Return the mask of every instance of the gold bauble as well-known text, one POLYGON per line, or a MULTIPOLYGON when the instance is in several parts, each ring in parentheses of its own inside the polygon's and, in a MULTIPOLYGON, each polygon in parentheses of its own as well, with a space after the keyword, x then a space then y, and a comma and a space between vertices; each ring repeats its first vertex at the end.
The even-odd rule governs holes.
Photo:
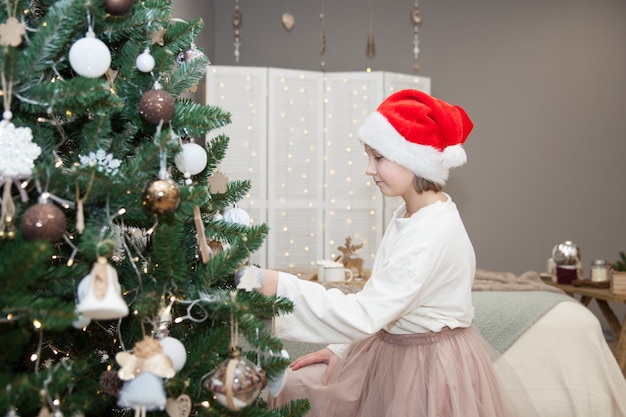
POLYGON ((145 188, 142 195, 143 199, 142 204, 150 211, 155 214, 161 214, 173 212, 178 208, 180 201, 180 192, 177 184, 172 179, 157 179, 148 183, 145 188))

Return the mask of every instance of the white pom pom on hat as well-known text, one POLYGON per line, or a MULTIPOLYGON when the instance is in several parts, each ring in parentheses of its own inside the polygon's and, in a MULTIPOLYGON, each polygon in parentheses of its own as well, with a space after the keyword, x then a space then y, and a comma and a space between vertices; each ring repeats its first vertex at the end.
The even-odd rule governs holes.
POLYGON ((380 104, 376 111, 367 116, 358 131, 358 136, 361 141, 373 148, 386 158, 412 171, 415 175, 441 185, 445 185, 450 169, 465 164, 467 157, 463 145, 473 127, 473 123, 462 108, 431 96, 419 90, 401 90, 391 95, 380 104))

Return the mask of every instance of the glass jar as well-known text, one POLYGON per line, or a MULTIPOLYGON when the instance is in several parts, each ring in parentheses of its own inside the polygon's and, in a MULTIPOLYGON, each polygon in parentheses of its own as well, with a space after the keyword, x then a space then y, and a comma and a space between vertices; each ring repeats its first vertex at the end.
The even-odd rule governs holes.
POLYGON ((606 260, 597 259, 597 260, 592 261, 591 266, 591 282, 605 282, 609 281, 609 272, 608 265, 606 260))

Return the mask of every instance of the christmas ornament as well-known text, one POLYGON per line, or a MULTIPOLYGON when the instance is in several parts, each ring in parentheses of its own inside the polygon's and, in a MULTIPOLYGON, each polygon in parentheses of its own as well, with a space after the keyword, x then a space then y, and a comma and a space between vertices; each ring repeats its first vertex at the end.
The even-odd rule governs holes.
POLYGON ((145 73, 148 73, 154 69, 155 65, 155 61, 154 57, 150 53, 149 48, 146 48, 141 54, 137 56, 135 63, 138 70, 145 73))
POLYGON ((52 203, 37 203, 26 210, 23 215, 21 221, 21 227, 22 233, 26 239, 31 241, 38 240, 45 240, 51 243, 56 243, 60 241, 66 231, 67 225, 66 217, 62 210, 52 203))
POLYGON ((41 148, 36 144, 32 142, 33 137, 30 127, 15 127, 11 120, 13 114, 9 111, 3 112, 3 119, 0 123, 0 149, 3 149, 0 153, 0 181, 4 182, 9 179, 25 179, 31 176, 34 165, 34 161, 41 153, 41 148))
POLYGON ((207 153, 204 147, 194 142, 190 142, 182 144, 182 150, 175 156, 175 164, 178 170, 183 173, 188 173, 191 175, 195 175, 200 173, 206 168, 207 162, 207 153))
POLYGON ((225 211, 223 215, 223 220, 227 222, 232 223, 239 224, 245 226, 249 226, 250 222, 250 217, 248 213, 244 210, 238 207, 237 204, 234 204, 233 207, 225 211))
POLYGON ((116 371, 112 370, 106 370, 101 374, 99 379, 100 387, 100 391, 105 394, 115 397, 119 397, 119 393, 124 383, 119 377, 116 371))
POLYGON ((150 37, 151 39, 151 44, 157 44, 160 46, 164 46, 164 36, 167 30, 163 28, 155 31, 151 33, 150 37))
POLYGON ((161 345, 163 353, 170 358, 174 371, 178 372, 183 368, 186 362, 187 357, 187 353, 185 347, 178 339, 168 336, 158 340, 161 345))
POLYGON ((165 409, 169 417, 187 417, 191 414, 192 406, 191 398, 185 394, 181 394, 177 399, 172 398, 168 398, 166 402, 165 409))
POLYGON ((373 30, 373 0, 369 0, 369 28, 367 40, 366 55, 369 59, 375 57, 376 52, 375 51, 375 46, 373 30))
POLYGON ((112 15, 119 16, 123 15, 127 13, 132 9, 133 5, 133 0, 105 0, 104 3, 106 12, 112 15))
POLYGON ((77 329, 83 329, 85 328, 91 323, 91 319, 82 315, 83 314, 77 314, 77 319, 72 322, 72 326, 77 329))
POLYGON ((244 289, 249 292, 255 289, 259 289, 263 286, 264 278, 261 270, 257 267, 250 265, 239 268, 236 272, 234 281, 237 289, 244 289))
POLYGON ((197 235, 197 242, 200 255, 202 263, 207 264, 210 259, 213 255, 212 249, 210 247, 207 243, 205 232, 200 209, 199 206, 194 206, 194 221, 196 229, 197 235))
POLYGON ((189 49, 185 51, 180 52, 177 56, 176 61, 177 67, 180 67, 183 63, 187 62, 188 63, 196 59, 205 56, 197 47, 193 42, 189 49))
POLYGON ((160 342, 153 338, 146 336, 143 340, 136 343, 132 354, 129 352, 120 352, 116 354, 115 360, 121 367, 118 372, 118 376, 125 381, 131 380, 144 373, 149 373, 164 378, 172 378, 176 372, 172 365, 172 359, 163 353, 163 347, 160 342))
POLYGON ((225 174, 218 170, 217 170, 208 178, 207 183, 209 187, 210 192, 216 194, 221 194, 226 193, 229 179, 225 174))
POLYGON ((135 410, 135 417, 146 417, 147 411, 160 410, 164 410, 166 403, 166 393, 163 385, 163 381, 160 377, 145 371, 132 380, 125 382, 119 393, 118 406, 125 408, 131 408, 135 410))
POLYGON ((241 39, 240 34, 240 30, 242 22, 242 15, 240 11, 239 4, 239 0, 235 0, 235 10, 234 14, 232 18, 232 25, 234 32, 234 52, 235 62, 239 63, 240 53, 241 39))
POLYGON ((80 75, 89 78, 97 78, 105 74, 109 68, 111 63, 111 54, 107 45, 102 41, 96 38, 95 34, 90 27, 84 38, 78 40, 70 47, 69 56, 69 61, 73 70, 80 75))
POLYGON ((174 115, 175 109, 175 101, 172 95, 168 92, 161 89, 159 84, 157 83, 154 89, 145 92, 140 99, 139 106, 140 113, 146 121, 156 125, 160 124, 161 122, 168 123, 174 115))
POLYGON ((288 32, 292 30, 294 26, 295 22, 295 18, 294 17, 291 13, 287 12, 284 12, 282 16, 282 23, 284 27, 288 32))
POLYGON ((180 191, 177 184, 172 179, 157 179, 149 182, 144 189, 142 195, 143 199, 142 204, 151 212, 158 215, 173 212, 177 209, 180 203, 180 191))
MULTIPOLYGON (((287 368, 271 379, 267 383, 267 388, 275 399, 282 391, 286 383, 288 374, 290 369, 288 366, 287 368)), ((278 356, 284 359, 289 360, 289 353, 284 349, 282 349, 279 355, 272 351, 268 352, 270 356, 278 356)))
POLYGON ((214 371, 209 374, 204 386, 210 391, 214 393, 217 401, 232 411, 238 411, 252 404, 266 384, 267 380, 264 370, 260 369, 252 362, 241 355, 240 351, 236 350, 231 354, 232 357, 222 362, 214 371))
POLYGON ((16 17, 12 16, 7 19, 6 23, 0 24, 0 45, 5 46, 11 46, 15 47, 20 45, 22 42, 22 37, 26 32, 26 28, 16 17))
POLYGON ((418 63, 419 53, 419 27, 422 21, 422 17, 421 12, 419 8, 419 4, 418 0, 415 0, 413 9, 411 12, 411 22, 413 26, 413 31, 414 35, 413 44, 414 67, 414 71, 418 71, 420 67, 418 63))
POLYGON ((78 302, 76 311, 84 317, 95 320, 111 320, 123 318, 128 315, 129 311, 128 307, 121 294, 121 289, 118 278, 117 271, 109 263, 105 257, 100 256, 94 264, 89 274, 83 278, 79 284, 77 291, 78 302))

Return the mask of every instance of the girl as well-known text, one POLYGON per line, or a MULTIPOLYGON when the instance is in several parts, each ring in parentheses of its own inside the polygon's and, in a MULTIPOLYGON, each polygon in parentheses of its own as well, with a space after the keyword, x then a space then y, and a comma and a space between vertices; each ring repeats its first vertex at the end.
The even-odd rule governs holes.
POLYGON ((334 343, 319 351, 303 356, 292 363, 285 390, 271 402, 274 408, 296 398, 308 398, 312 406, 309 417, 419 417, 452 416, 465 417, 488 416, 499 417, 511 415, 492 362, 491 349, 473 326, 472 285, 475 269, 475 253, 456 206, 443 189, 450 169, 466 163, 466 155, 462 146, 474 125, 463 109, 416 90, 403 90, 392 95, 382 102, 376 111, 367 117, 358 132, 368 157, 366 174, 372 177, 383 195, 391 197, 400 196, 404 201, 387 228, 376 255, 369 280, 359 293, 348 294, 274 270, 263 270, 264 282, 260 290, 263 294, 284 296, 294 301, 294 313, 276 319, 276 333, 282 339, 316 343, 334 343))

